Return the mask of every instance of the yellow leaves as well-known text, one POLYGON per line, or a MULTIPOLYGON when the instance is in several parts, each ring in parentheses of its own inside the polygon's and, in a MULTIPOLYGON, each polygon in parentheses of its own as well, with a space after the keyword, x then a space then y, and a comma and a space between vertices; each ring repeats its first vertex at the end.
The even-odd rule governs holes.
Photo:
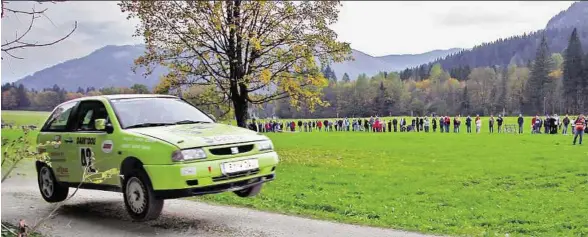
POLYGON ((271 78, 272 74, 271 76, 271 71, 268 69, 263 69, 260 76, 260 81, 265 84, 271 83, 270 82, 271 78))
POLYGON ((429 88, 430 88, 431 81, 428 79, 420 81, 419 81, 415 83, 415 87, 418 89, 425 90, 429 88))
POLYGON ((255 50, 260 51, 262 49, 261 42, 257 37, 252 37, 250 38, 249 39, 249 40, 252 46, 255 50))
POLYGON ((559 79, 563 77, 563 73, 561 69, 557 69, 549 73, 549 77, 552 79, 559 79))

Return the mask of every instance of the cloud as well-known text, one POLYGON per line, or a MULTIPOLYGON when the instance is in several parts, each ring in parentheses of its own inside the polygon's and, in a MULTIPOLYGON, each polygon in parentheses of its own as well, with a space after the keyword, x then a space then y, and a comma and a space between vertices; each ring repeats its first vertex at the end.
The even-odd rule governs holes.
MULTIPOLYGON (((125 15, 119 9, 115 2, 82 2, 70 1, 53 4, 49 3, 40 4, 33 2, 26 2, 10 1, 7 6, 14 9, 28 10, 33 8, 40 10, 47 7, 46 16, 36 19, 33 28, 23 40, 30 42, 37 42, 42 43, 51 42, 64 36, 73 29, 75 20, 78 24, 78 28, 69 38, 52 46, 17 50, 12 52, 18 56, 26 59, 21 60, 12 58, 2 53, 2 82, 16 80, 37 71, 70 59, 82 57, 106 45, 120 45, 141 43, 142 39, 133 37, 135 22, 127 20, 125 15)), ((15 32, 23 32, 28 26, 30 18, 24 15, 7 14, 2 20, 2 42, 14 39, 15 32)))

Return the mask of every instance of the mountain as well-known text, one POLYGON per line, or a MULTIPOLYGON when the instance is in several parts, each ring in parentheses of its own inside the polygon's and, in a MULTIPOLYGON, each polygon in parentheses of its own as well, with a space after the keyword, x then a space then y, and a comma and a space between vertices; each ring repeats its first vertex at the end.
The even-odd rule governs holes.
MULTIPOLYGON (((22 84, 28 88, 39 90, 57 85, 69 91, 75 91, 79 87, 85 88, 90 87, 101 88, 114 86, 119 87, 129 87, 136 83, 143 84, 152 89, 159 81, 159 77, 168 71, 161 67, 155 69, 153 74, 144 79, 142 74, 145 70, 138 68, 136 74, 131 71, 135 59, 143 54, 145 45, 132 45, 116 46, 110 45, 99 49, 84 57, 73 59, 39 71, 16 81, 17 84, 22 84)), ((381 71, 393 71, 425 63, 457 51, 460 49, 450 49, 448 50, 437 50, 421 54, 390 55, 379 57, 374 57, 357 50, 352 50, 352 54, 355 60, 331 65, 338 78, 342 78, 344 73, 348 73, 351 79, 355 79, 359 74, 364 73, 374 75, 381 71)))
POLYGON ((41 90, 45 88, 49 88, 56 84, 61 87, 69 91, 75 91, 79 87, 85 88, 89 87, 100 88, 115 86, 116 87, 129 87, 136 83, 144 84, 151 88, 157 84, 159 80, 159 75, 162 75, 167 71, 163 68, 156 68, 153 74, 146 78, 141 74, 145 72, 142 68, 137 69, 137 74, 133 73, 131 69, 136 58, 144 54, 144 45, 134 45, 114 46, 110 45, 99 49, 84 57, 70 60, 64 62, 42 70, 16 81, 17 84, 23 84, 25 87, 37 90, 41 90))
MULTIPOLYGON (((428 72, 428 70, 433 64, 438 63, 447 71, 461 71, 454 69, 494 66, 503 66, 511 64, 525 65, 534 59, 536 50, 543 35, 545 36, 550 53, 563 53, 568 43, 572 30, 577 27, 579 37, 584 49, 588 49, 588 2, 575 2, 567 9, 559 13, 548 21, 546 28, 530 33, 497 40, 479 45, 467 50, 452 54, 442 59, 426 64, 404 70, 401 74, 403 79, 405 79, 412 75, 422 75, 422 71, 428 72)), ((462 80, 466 79, 467 75, 457 76, 452 74, 452 77, 462 80)), ((416 76, 417 80, 422 77, 416 76)))
POLYGON ((390 55, 375 57, 367 54, 358 50, 352 50, 352 55, 355 60, 340 63, 336 63, 330 66, 335 72, 338 79, 342 78, 344 73, 348 74, 352 80, 356 79, 359 74, 364 73, 369 76, 374 75, 382 71, 397 71, 409 67, 413 67, 425 63, 427 63, 454 53, 461 51, 463 49, 454 48, 446 50, 436 50, 420 54, 410 54, 390 55))
POLYGON ((575 27, 579 28, 584 27, 588 24, 588 1, 579 1, 581 2, 576 2, 571 5, 568 9, 561 12, 555 16, 551 19, 549 21, 546 26, 546 29, 575 27))

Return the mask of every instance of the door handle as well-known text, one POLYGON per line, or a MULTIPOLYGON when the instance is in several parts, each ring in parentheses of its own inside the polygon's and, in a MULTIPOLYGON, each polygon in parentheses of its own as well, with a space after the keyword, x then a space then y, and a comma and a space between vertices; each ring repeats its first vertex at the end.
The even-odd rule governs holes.
POLYGON ((64 142, 67 143, 72 143, 73 141, 73 139, 71 138, 68 138, 64 139, 64 142))

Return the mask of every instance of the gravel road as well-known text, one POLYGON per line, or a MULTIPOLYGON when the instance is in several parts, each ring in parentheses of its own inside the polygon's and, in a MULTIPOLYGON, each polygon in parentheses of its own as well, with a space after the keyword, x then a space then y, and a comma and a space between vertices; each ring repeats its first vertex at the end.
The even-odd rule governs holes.
MULTIPOLYGON (((121 236, 243 236, 251 237, 258 236, 294 236, 298 237, 307 236, 367 236, 371 237, 382 236, 391 236, 420 237, 424 235, 393 230, 352 225, 308 219, 258 211, 248 209, 214 205, 184 200, 166 200, 163 212, 159 219, 145 223, 134 222, 127 216, 122 199, 122 194, 102 191, 81 190, 58 211, 58 215, 49 221, 41 228, 41 232, 53 236, 106 236, 110 237, 121 236)), ((16 177, 8 179, 2 185, 2 197, 1 218, 3 222, 7 221, 15 223, 22 218, 27 220, 29 225, 48 214, 52 209, 52 204, 48 204, 41 198, 35 181, 30 175, 28 179, 16 177)))

